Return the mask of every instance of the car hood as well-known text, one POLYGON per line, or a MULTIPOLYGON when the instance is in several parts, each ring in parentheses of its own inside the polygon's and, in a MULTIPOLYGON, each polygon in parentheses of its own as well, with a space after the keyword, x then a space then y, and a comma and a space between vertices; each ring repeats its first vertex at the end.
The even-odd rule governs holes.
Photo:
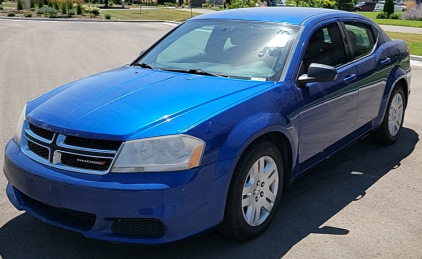
POLYGON ((182 129, 190 127, 204 118, 220 110, 265 88, 272 86, 274 82, 264 82, 232 79, 153 70, 126 66, 121 68, 102 73, 74 82, 52 91, 28 103, 27 114, 27 120, 37 126, 53 131, 65 134, 93 138, 106 138, 116 140, 124 140, 178 133, 182 129))

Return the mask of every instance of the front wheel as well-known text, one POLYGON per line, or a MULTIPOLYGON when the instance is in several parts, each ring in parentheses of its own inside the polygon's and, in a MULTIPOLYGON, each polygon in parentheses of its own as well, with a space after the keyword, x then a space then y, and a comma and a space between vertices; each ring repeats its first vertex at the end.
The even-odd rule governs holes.
POLYGON ((247 240, 255 237, 264 231, 268 226, 274 216, 283 188, 284 178, 283 162, 279 149, 271 142, 263 140, 254 143, 242 154, 234 173, 230 186, 227 199, 222 229, 223 233, 233 238, 241 240, 247 240))
POLYGON ((389 145, 394 143, 398 138, 403 125, 404 116, 405 110, 405 96, 403 88, 399 84, 393 91, 393 92, 388 103, 387 110, 380 128, 379 128, 371 134, 371 138, 377 143, 389 145))

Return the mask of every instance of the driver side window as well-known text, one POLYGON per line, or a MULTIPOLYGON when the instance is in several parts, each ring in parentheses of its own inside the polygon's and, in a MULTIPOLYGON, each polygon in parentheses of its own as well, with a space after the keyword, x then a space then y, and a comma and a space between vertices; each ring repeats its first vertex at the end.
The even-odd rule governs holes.
POLYGON ((315 63, 327 65, 337 67, 346 63, 346 58, 343 41, 341 37, 340 31, 336 23, 334 23, 322 27, 316 30, 309 41, 306 50, 302 63, 301 70, 306 74, 311 63, 315 63))

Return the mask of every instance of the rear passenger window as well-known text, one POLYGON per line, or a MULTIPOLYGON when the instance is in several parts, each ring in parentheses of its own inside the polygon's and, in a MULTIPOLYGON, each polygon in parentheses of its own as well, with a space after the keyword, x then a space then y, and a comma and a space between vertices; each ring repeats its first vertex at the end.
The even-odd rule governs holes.
POLYGON ((367 25, 358 23, 345 23, 346 30, 349 41, 349 46, 353 55, 354 59, 367 55, 371 53, 373 48, 374 48, 375 42, 374 36, 371 27, 367 25))

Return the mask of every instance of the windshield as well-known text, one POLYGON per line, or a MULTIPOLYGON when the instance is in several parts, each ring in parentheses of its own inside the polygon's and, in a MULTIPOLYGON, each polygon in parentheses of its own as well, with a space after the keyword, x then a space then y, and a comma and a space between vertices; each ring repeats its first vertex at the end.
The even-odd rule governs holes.
POLYGON ((240 21, 195 20, 186 22, 165 38, 133 64, 146 68, 175 71, 225 77, 264 81, 273 81, 278 80, 291 48, 298 31, 300 27, 283 24, 240 21))

